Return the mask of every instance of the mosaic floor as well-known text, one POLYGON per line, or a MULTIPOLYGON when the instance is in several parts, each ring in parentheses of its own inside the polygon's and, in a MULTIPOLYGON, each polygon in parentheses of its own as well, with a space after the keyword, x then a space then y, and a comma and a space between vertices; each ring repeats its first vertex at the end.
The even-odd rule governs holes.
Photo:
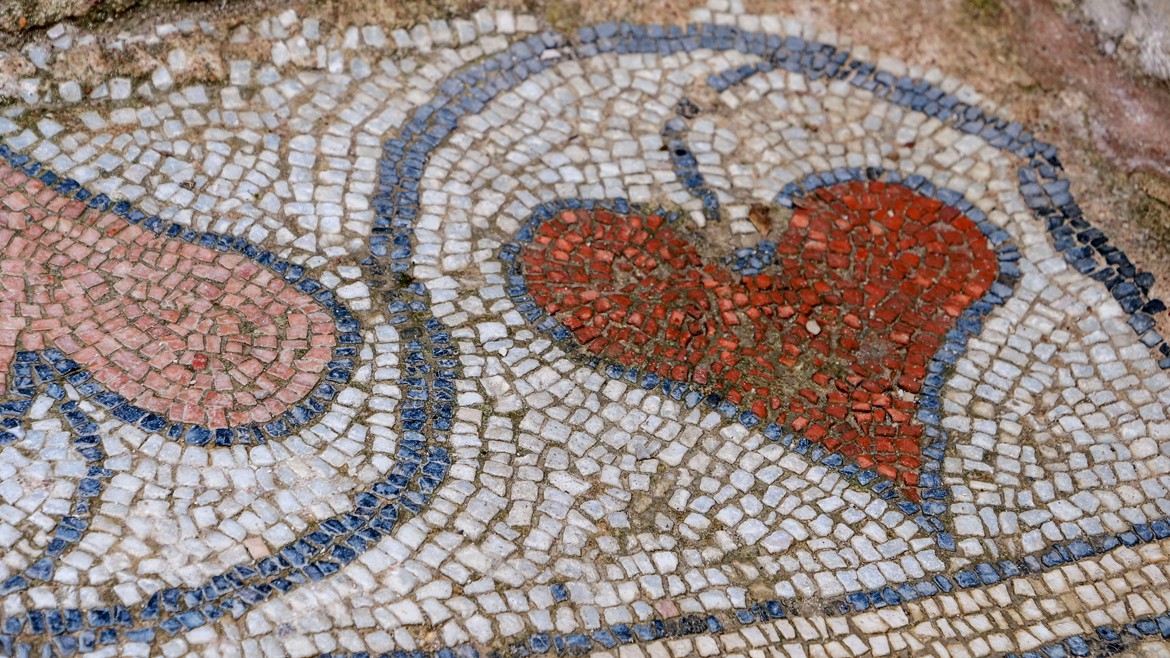
MULTIPOLYGON (((1107 239, 1108 219, 1082 216, 1056 151, 960 82, 780 18, 750 16, 717 1, 685 27, 603 24, 568 35, 546 31, 536 19, 501 11, 389 32, 375 25, 333 32, 290 11, 259 18, 223 39, 272 42, 253 60, 233 60, 223 85, 179 84, 189 56, 180 47, 146 79, 114 78, 90 88, 21 78, 23 100, 0 110, 0 656, 531 656, 1096 656, 1157 651, 1170 632, 1170 349, 1153 325, 1167 307, 1148 295, 1153 280, 1107 239)), ((215 29, 190 22, 160 27, 146 40, 215 29)), ((66 50, 86 38, 55 27, 53 49, 66 50)))

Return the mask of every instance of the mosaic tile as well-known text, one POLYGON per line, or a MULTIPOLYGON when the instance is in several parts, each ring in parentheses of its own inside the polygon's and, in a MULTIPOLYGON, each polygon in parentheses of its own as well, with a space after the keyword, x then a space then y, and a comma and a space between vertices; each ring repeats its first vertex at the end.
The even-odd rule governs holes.
POLYGON ((920 394, 928 365, 951 323, 997 279, 996 258, 976 224, 955 210, 898 184, 852 182, 821 188, 803 200, 777 244, 768 246, 776 269, 742 277, 704 261, 688 240, 671 229, 662 217, 617 217, 603 210, 580 217, 570 210, 541 225, 531 248, 520 251, 521 270, 533 300, 568 329, 587 352, 640 372, 652 385, 662 378, 711 387, 729 403, 749 409, 753 417, 771 419, 906 487, 915 487, 921 462, 922 426, 913 424, 915 403, 890 394, 920 394), (806 379, 776 377, 776 364, 806 379))
POLYGON ((324 373, 337 343, 329 310, 273 272, 239 254, 220 254, 209 239, 168 240, 139 225, 128 224, 112 212, 101 214, 78 200, 70 200, 20 172, 5 167, 5 184, 12 190, 3 202, 9 211, 5 220, 4 307, 6 343, 0 361, 6 373, 17 350, 40 350, 51 346, 91 368, 95 379, 141 407, 171 420, 219 427, 269 421, 306 396, 324 373))
MULTIPOLYGON (((1170 349, 1153 325, 1167 307, 1149 296, 1152 282, 1077 205, 1055 148, 995 112, 988 101, 940 72, 870 55, 833 34, 715 0, 685 27, 606 23, 559 35, 533 17, 495 10, 388 32, 378 26, 339 28, 283 11, 223 35, 210 23, 181 22, 101 45, 167 44, 168 54, 142 81, 0 81, 0 92, 22 90, 0 119, 0 598, 0 655, 322 656, 347 657, 1007 655, 1050 658, 1154 651, 1170 633, 1167 581, 1170 349), (192 83, 184 36, 197 33, 263 53, 229 61, 220 84, 192 83)), ((57 28, 56 40, 27 50, 38 70, 84 35, 57 28)))

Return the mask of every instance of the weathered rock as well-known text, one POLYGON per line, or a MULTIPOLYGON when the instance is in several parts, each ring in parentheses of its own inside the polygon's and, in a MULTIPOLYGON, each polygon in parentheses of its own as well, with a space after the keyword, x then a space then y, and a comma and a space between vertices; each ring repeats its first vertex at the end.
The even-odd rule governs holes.
POLYGON ((140 0, 0 0, 0 30, 13 31, 46 26, 63 20, 90 15, 107 15, 119 13, 138 4, 140 0))
POLYGON ((1119 52, 1147 74, 1170 81, 1170 0, 1082 0, 1081 10, 1096 30, 1107 52, 1119 52))

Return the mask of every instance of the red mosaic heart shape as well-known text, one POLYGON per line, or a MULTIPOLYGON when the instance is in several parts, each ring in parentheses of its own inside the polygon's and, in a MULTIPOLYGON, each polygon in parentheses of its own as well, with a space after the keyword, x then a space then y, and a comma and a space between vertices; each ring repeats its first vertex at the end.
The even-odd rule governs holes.
POLYGON ((159 235, 108 212, 99 212, 55 192, 40 182, 6 165, 0 167, 0 185, 9 192, 0 199, 0 395, 4 390, 14 352, 55 347, 90 370, 99 382, 142 408, 173 420, 217 428, 272 420, 308 395, 326 369, 336 342, 334 319, 323 306, 270 271, 238 253, 227 253, 159 235))
POLYGON ((964 309, 987 292, 998 276, 997 256, 976 223, 955 209, 901 185, 876 182, 849 182, 818 189, 804 199, 777 245, 772 272, 742 277, 703 257, 684 233, 658 216, 619 215, 605 211, 567 211, 542 224, 519 258, 532 299, 567 327, 585 350, 610 361, 717 391, 729 401, 825 445, 899 483, 904 493, 915 500, 923 427, 914 419, 915 395, 922 387, 927 365, 964 309))

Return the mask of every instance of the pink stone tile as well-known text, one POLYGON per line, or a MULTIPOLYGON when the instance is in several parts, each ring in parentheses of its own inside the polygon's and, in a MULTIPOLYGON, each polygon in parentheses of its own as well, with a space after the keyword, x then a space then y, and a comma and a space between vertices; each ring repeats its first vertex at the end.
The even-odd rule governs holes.
POLYGON ((143 407, 177 421, 223 426, 229 422, 264 422, 283 412, 315 386, 336 342, 331 317, 316 301, 257 264, 236 253, 224 253, 155 235, 110 213, 98 213, 7 166, 0 167, 0 325, 0 393, 4 388, 15 351, 55 347, 89 368, 100 383, 143 407), (299 360, 296 352, 311 347, 299 360), (243 321, 253 326, 244 332, 243 321))

